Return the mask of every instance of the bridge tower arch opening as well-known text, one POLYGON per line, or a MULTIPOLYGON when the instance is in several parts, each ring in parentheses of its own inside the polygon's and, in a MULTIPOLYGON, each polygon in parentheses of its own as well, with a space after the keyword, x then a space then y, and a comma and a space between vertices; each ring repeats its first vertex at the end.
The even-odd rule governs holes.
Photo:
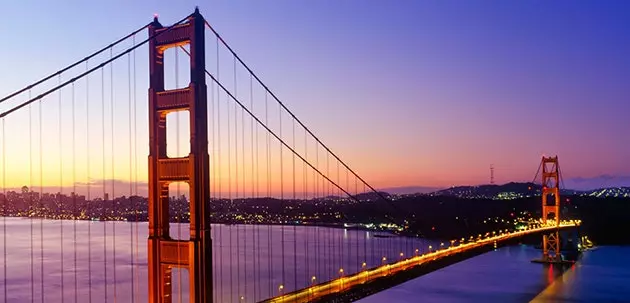
POLYGON ((149 217, 148 262, 149 303, 170 303, 172 299, 172 269, 185 269, 189 276, 189 302, 212 302, 211 244, 209 214, 209 171, 207 99, 205 76, 205 21, 197 8, 186 22, 170 27, 163 27, 156 17, 149 27, 149 60, 150 76, 149 99, 149 192, 148 207, 149 217), (173 239, 169 234, 169 184, 176 182, 188 182, 190 201, 190 239, 173 239), (164 53, 166 49, 183 46, 190 45, 190 82, 187 87, 165 90, 164 53), (166 115, 175 112, 185 112, 189 113, 190 135, 190 152, 187 156, 168 157, 167 148, 166 115))
POLYGON ((554 263, 562 262, 561 249, 561 243, 559 235, 560 215, 560 178, 558 157, 543 157, 541 161, 542 171, 542 188, 541 192, 542 198, 542 221, 543 225, 554 225, 556 229, 548 233, 543 235, 543 251, 542 262, 554 263))

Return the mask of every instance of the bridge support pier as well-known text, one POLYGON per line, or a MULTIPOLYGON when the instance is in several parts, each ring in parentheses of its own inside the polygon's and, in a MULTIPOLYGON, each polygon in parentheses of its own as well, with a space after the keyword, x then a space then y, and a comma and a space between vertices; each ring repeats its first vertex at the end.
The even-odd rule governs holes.
POLYGON ((205 41, 204 36, 205 20, 196 9, 187 22, 164 29, 156 17, 149 27, 150 77, 149 100, 149 192, 148 206, 149 222, 148 255, 148 279, 149 285, 148 302, 153 303, 172 303, 172 285, 171 281, 173 268, 187 269, 189 277, 189 302, 202 303, 212 302, 212 258, 209 215, 210 212, 207 98, 205 78, 205 41), (187 182, 190 190, 190 238, 186 240, 182 239, 171 239, 169 232, 169 184, 175 182, 187 182), (166 49, 179 46, 190 44, 190 82, 188 87, 164 90, 164 53, 166 49), (166 152, 166 114, 178 111, 188 111, 190 119, 190 153, 187 157, 169 158, 166 152))
POLYGON ((558 232, 557 230, 551 233, 543 235, 543 256, 542 260, 548 263, 557 263, 562 261, 559 230, 558 232))

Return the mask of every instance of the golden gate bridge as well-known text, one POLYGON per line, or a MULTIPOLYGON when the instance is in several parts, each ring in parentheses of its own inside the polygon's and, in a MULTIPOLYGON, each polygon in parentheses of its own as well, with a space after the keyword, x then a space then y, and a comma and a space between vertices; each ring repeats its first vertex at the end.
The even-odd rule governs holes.
POLYGON ((380 220, 402 229, 407 225, 387 214, 404 211, 362 178, 287 108, 196 9, 194 13, 170 26, 163 26, 157 19, 92 54, 0 100, 2 137, 3 302, 44 302, 49 300, 79 302, 299 302, 351 300, 401 282, 397 277, 433 270, 430 264, 450 264, 466 257, 529 235, 543 235, 542 263, 563 263, 560 252, 560 230, 577 227, 581 222, 560 220, 559 166, 557 157, 542 157, 542 217, 522 230, 500 230, 434 247, 416 239, 403 243, 395 237, 382 239, 383 250, 366 244, 374 234, 356 229, 354 243, 325 225, 333 218, 358 226, 369 222, 357 222, 341 213, 283 215, 271 215, 266 201, 278 200, 282 209, 291 211, 293 202, 330 200, 376 208, 372 201, 360 197, 367 192, 388 203, 389 209, 372 209, 384 215, 380 220), (220 215, 216 210, 253 198, 264 217, 228 211, 220 215), (28 229, 30 236, 11 253, 16 225, 28 229), (148 53, 147 75, 138 70, 137 52, 148 53), (213 225, 213 219, 259 225, 213 225), (140 209, 139 196, 148 195, 147 210, 140 209), (11 193, 19 184, 29 184, 20 195, 11 193), (312 230, 299 226, 299 222, 312 224, 312 230), (19 222, 7 217, 27 217, 19 222), (148 38, 136 37, 148 30, 148 38))

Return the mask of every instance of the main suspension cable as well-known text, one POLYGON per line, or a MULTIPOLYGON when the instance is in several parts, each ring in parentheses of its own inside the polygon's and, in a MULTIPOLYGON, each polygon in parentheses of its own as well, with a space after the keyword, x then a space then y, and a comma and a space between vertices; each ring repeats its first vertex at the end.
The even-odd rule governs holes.
POLYGON ((149 23, 134 31, 128 35, 106 46, 86 57, 52 74, 48 76, 43 78, 38 81, 19 90, 1 99, 0 98, 0 103, 1 103, 10 99, 17 95, 18 95, 39 85, 51 79, 56 76, 58 76, 67 71, 75 67, 84 62, 86 62, 90 59, 100 54, 110 48, 126 40, 132 36, 147 28, 151 24, 149 23))
POLYGON ((193 15, 189 15, 189 16, 170 26, 146 39, 142 42, 116 55, 87 71, 82 73, 81 74, 62 83, 61 82, 56 86, 39 95, 8 110, 1 113, 0 118, 4 117, 29 104, 35 101, 39 100, 48 95, 78 80, 107 65, 128 53, 136 49, 163 34, 170 31, 176 26, 188 19, 193 15))
POLYGON ((230 52, 243 66, 257 81, 279 104, 282 108, 290 114, 296 121, 302 127, 319 143, 321 144, 323 148, 327 151, 357 178, 366 185, 383 200, 391 202, 391 200, 386 197, 381 193, 374 188, 363 179, 356 173, 344 162, 334 153, 304 124, 283 104, 279 99, 262 81, 253 71, 236 53, 218 33, 206 20, 205 23, 206 25, 230 52))
POLYGON ((536 173, 532 181, 533 184, 536 184, 535 181, 537 178, 543 165, 543 164, 542 160, 539 165, 536 173))
MULTIPOLYGON (((213 32, 219 42, 220 41, 225 46, 235 59, 239 61, 243 66, 256 80, 265 90, 268 93, 272 96, 281 107, 295 119, 298 124, 302 127, 329 153, 357 178, 381 199, 383 200, 398 213, 405 213, 400 207, 395 205, 392 200, 384 195, 369 184, 354 171, 343 161, 326 145, 304 124, 296 117, 264 83, 262 81, 253 71, 236 53, 218 33, 206 20, 205 23, 208 28, 213 32)), ((396 221, 393 216, 384 215, 385 219, 396 225, 406 226, 404 220, 402 224, 396 221)))

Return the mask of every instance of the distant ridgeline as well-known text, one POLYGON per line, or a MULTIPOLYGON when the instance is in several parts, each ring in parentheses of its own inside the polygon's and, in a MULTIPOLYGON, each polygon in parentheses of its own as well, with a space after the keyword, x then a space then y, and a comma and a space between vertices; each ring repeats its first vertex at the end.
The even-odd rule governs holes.
MULTIPOLYGON (((525 198, 536 196, 540 196, 541 192, 541 185, 533 183, 519 183, 512 182, 502 185, 459 186, 426 194, 432 196, 449 196, 470 199, 492 199, 501 200, 525 198)), ((568 196, 591 196, 600 198, 617 197, 630 197, 630 187, 612 187, 588 191, 581 191, 566 189, 561 189, 561 195, 568 196)))

